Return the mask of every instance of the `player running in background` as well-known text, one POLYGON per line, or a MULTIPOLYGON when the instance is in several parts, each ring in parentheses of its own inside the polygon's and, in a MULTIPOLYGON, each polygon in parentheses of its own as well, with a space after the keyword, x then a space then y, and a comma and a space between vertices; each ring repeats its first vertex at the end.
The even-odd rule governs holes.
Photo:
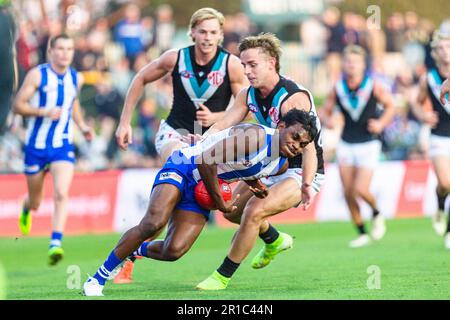
POLYGON ((384 235, 386 231, 385 221, 377 206, 375 198, 369 189, 370 185, 381 151, 381 143, 379 136, 392 119, 395 111, 392 96, 381 84, 374 80, 366 70, 366 52, 361 46, 351 45, 344 49, 343 64, 343 77, 336 84, 328 96, 321 111, 322 123, 332 128, 331 120, 336 104, 344 119, 344 126, 340 142, 336 151, 336 156, 345 197, 353 222, 356 226, 359 236, 348 244, 354 248, 368 245, 372 240, 380 240, 384 235), (372 223, 371 238, 367 233, 358 202, 358 198, 362 198, 372 209, 372 223), (384 108, 383 114, 379 116, 377 110, 377 104, 381 104, 384 108))
POLYGON ((158 260, 175 261, 184 255, 196 240, 207 221, 210 211, 200 207, 195 199, 194 190, 197 183, 202 180, 218 209, 225 213, 233 212, 236 208, 234 201, 224 202, 219 186, 218 177, 228 182, 239 180, 254 180, 266 176, 274 175, 287 169, 287 158, 293 157, 301 153, 305 147, 313 141, 317 133, 314 117, 304 111, 292 110, 285 115, 278 124, 278 130, 254 124, 242 124, 219 132, 191 147, 183 148, 174 152, 156 176, 151 193, 149 206, 145 215, 139 224, 126 232, 119 241, 117 245, 93 277, 89 277, 82 288, 86 296, 101 296, 103 288, 111 273, 124 259, 131 255, 139 255, 158 260), (168 231, 165 239, 152 241, 161 231, 169 221, 168 231))
MULTIPOLYGON (((320 123, 316 120, 316 128, 319 133, 312 144, 307 145, 302 155, 289 159, 289 168, 284 174, 255 181, 251 184, 239 182, 234 192, 240 194, 236 212, 223 214, 230 221, 240 225, 232 244, 231 248, 222 265, 208 278, 196 287, 205 290, 218 290, 226 288, 233 274, 241 263, 250 252, 259 236, 266 243, 252 261, 252 268, 259 269, 267 266, 277 254, 293 246, 293 239, 290 235, 280 232, 265 219, 269 217, 283 212, 302 203, 304 208, 308 207, 324 180, 324 172, 320 134, 320 123)), ((280 41, 271 33, 244 38, 239 45, 240 57, 251 86, 242 90, 231 107, 226 112, 225 118, 214 125, 205 135, 221 130, 244 120, 250 111, 259 123, 268 127, 276 127, 282 117, 293 109, 298 109, 316 114, 313 98, 309 91, 292 81, 285 78, 279 74, 281 50, 280 41)))
MULTIPOLYGON (((243 87, 248 84, 239 59, 226 51, 220 46, 223 39, 223 30, 224 16, 218 11, 211 8, 201 8, 192 15, 189 26, 189 35, 195 44, 186 48, 169 50, 141 70, 134 78, 128 91, 119 125, 116 134, 118 144, 122 149, 126 150, 129 143, 132 143, 132 130, 130 123, 134 108, 142 94, 145 85, 160 79, 168 74, 172 75, 172 82, 174 97, 170 113, 166 121, 162 120, 155 138, 155 146, 164 163, 174 150, 188 145, 180 140, 181 136, 188 133, 194 133, 195 123, 199 123, 202 127, 202 132, 222 118, 232 95, 236 96, 243 87)), ((132 279, 132 273, 135 259, 133 256, 115 278, 114 283, 130 283, 132 279)))
POLYGON ((450 76, 450 34, 444 34, 438 31, 434 35, 431 45, 432 49, 432 55, 437 65, 437 69, 429 70, 425 76, 420 80, 420 90, 417 100, 418 104, 413 106, 413 111, 417 118, 431 127, 431 132, 429 144, 429 154, 438 182, 436 192, 438 203, 438 212, 432 217, 433 227, 439 235, 445 235, 445 247, 450 250, 450 218, 447 226, 445 223, 445 202, 450 190, 450 104, 440 100, 441 94, 441 86, 444 80, 450 76), (429 105, 431 100, 432 110, 426 110, 423 106, 429 105))
POLYGON ((77 98, 78 91, 82 84, 81 76, 70 67, 74 54, 74 40, 63 34, 50 39, 48 49, 49 63, 40 65, 29 71, 16 97, 13 109, 14 112, 28 118, 27 131, 25 145, 25 172, 28 189, 28 195, 23 204, 23 208, 19 218, 19 227, 23 235, 30 233, 32 222, 32 211, 39 209, 43 196, 43 185, 46 172, 50 171, 53 179, 54 193, 54 210, 50 247, 48 253, 50 265, 54 265, 63 257, 62 240, 67 214, 68 195, 73 175, 75 158, 73 142, 73 120, 77 124, 86 139, 91 140, 93 136, 93 131, 84 121, 80 112, 79 102, 77 98))

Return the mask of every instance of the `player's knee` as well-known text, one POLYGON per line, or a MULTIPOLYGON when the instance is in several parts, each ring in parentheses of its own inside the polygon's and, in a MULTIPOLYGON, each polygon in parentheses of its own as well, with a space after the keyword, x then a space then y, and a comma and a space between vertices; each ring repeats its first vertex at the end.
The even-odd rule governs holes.
POLYGON ((247 206, 245 207, 243 216, 241 220, 241 224, 249 224, 260 225, 260 224, 264 218, 264 210, 263 206, 257 203, 253 202, 249 202, 247 206))
POLYGON ((141 235, 143 239, 146 239, 156 234, 164 227, 165 223, 160 220, 156 220, 144 219, 139 223, 139 228, 141 235))
POLYGON ((185 245, 179 244, 181 245, 173 244, 171 243, 169 246, 164 249, 163 254, 165 260, 168 261, 175 261, 181 258, 187 251, 187 249, 185 245))
POLYGON ((354 192, 354 195, 357 197, 363 198, 367 198, 370 194, 369 190, 365 188, 363 188, 357 187, 354 192))
POLYGON ((54 193, 54 200, 58 202, 65 201, 68 199, 68 193, 66 192, 64 192, 56 190, 54 193))
POLYGON ((357 194, 356 193, 354 189, 347 189, 349 190, 344 190, 344 196, 347 200, 350 199, 351 199, 355 198, 357 194))

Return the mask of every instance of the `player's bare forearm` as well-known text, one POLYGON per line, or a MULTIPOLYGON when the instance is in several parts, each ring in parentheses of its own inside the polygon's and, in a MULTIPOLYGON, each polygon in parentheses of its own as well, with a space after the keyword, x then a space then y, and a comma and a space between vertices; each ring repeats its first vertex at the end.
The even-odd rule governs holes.
POLYGON ((247 89, 243 89, 238 95, 232 106, 229 107, 224 113, 220 120, 218 121, 205 132, 203 136, 206 137, 212 134, 223 130, 239 123, 244 120, 248 113, 248 109, 245 102, 247 89))
POLYGON ((144 79, 140 74, 136 75, 131 84, 126 96, 120 120, 121 123, 128 124, 130 123, 132 115, 137 103, 143 92, 144 88, 144 79))
POLYGON ((384 111, 382 115, 379 120, 383 128, 387 126, 393 119, 395 115, 395 109, 394 100, 390 92, 387 91, 382 85, 378 84, 375 85, 376 92, 375 92, 377 100, 383 105, 384 111))
POLYGON ((80 105, 78 99, 75 99, 75 100, 73 104, 72 113, 73 119, 76 125, 83 131, 87 128, 87 126, 81 113, 80 109, 80 105))
POLYGON ((303 156, 302 171, 303 183, 310 184, 311 184, 317 171, 317 167, 318 165, 317 160, 316 149, 314 143, 315 142, 312 142, 304 149, 303 156))
POLYGON ((197 166, 200 175, 207 190, 211 197, 218 207, 223 206, 223 199, 221 194, 219 185, 217 177, 217 164, 200 163, 197 166))

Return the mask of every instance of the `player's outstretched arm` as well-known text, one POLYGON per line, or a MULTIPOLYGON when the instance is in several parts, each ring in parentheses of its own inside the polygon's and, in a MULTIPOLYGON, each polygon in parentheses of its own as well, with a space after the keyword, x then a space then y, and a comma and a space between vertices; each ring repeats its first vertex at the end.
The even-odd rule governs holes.
POLYGON ((334 126, 332 122, 332 118, 333 114, 336 104, 336 94, 335 89, 332 89, 328 95, 327 96, 325 101, 323 105, 318 111, 318 115, 321 122, 324 126, 331 129, 334 126))
MULTIPOLYGON (((87 141, 91 141, 93 139, 94 135, 94 130, 89 126, 85 122, 80 109, 80 104, 78 98, 76 98, 73 103, 72 110, 72 116, 74 121, 79 128, 83 134, 83 135, 87 141)), ((84 81, 83 77, 80 72, 79 74, 78 72, 78 90, 80 90, 82 86, 84 81)))
POLYGON ((215 133, 230 127, 239 123, 243 121, 247 115, 249 110, 246 104, 247 92, 247 88, 245 88, 240 91, 231 107, 226 110, 224 115, 221 120, 220 120, 213 125, 203 134, 204 139, 211 134, 215 133))
POLYGON ((427 81, 425 74, 420 80, 419 87, 419 92, 417 97, 416 102, 411 105, 411 110, 415 116, 418 120, 431 126, 432 127, 436 125, 438 121, 438 116, 433 112, 426 111, 425 108, 426 105, 431 103, 429 97, 428 98, 427 81))
POLYGON ((395 109, 394 100, 391 93, 384 87, 379 83, 375 81, 374 88, 374 94, 376 98, 384 108, 384 111, 382 115, 379 119, 369 119, 368 124, 368 131, 375 135, 379 135, 384 129, 392 120, 395 114, 395 109))
POLYGON ((225 203, 221 194, 217 177, 217 165, 221 163, 232 161, 236 161, 256 151, 264 145, 265 141, 265 131, 258 126, 252 125, 235 127, 232 134, 227 138, 217 142, 211 147, 202 153, 199 158, 200 162, 197 166, 198 170, 207 190, 216 204, 218 209, 223 212, 232 212, 237 208, 233 204, 236 199, 233 201, 225 203))
POLYGON ((154 60, 137 73, 133 79, 127 93, 119 124, 116 133, 116 139, 120 148, 126 151, 128 144, 132 143, 132 130, 130 124, 133 112, 139 99, 142 95, 145 85, 161 78, 165 75, 172 71, 176 63, 177 55, 177 50, 173 49, 166 52, 157 59, 154 60))

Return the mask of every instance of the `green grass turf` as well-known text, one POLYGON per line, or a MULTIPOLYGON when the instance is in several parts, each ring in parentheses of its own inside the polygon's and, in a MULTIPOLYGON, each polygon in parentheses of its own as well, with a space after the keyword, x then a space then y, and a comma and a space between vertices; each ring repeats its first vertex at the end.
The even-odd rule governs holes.
MULTIPOLYGON (((261 246, 261 241, 239 268, 226 290, 217 292, 203 292, 194 290, 195 286, 219 266, 226 254, 234 229, 220 229, 213 227, 206 228, 193 248, 181 260, 174 262, 163 262, 144 259, 137 262, 134 274, 135 280, 134 284, 118 285, 108 283, 104 290, 106 297, 97 299, 295 299, 448 299, 450 295, 450 252, 443 248, 443 239, 434 234, 429 218, 388 220, 388 232, 383 240, 368 247, 349 250, 348 243, 356 234, 349 222, 339 222, 278 226, 280 230, 287 232, 296 237, 293 249, 282 253, 265 269, 253 270, 250 266, 251 258, 261 246), (367 288, 368 275, 367 268, 372 265, 378 266, 381 271, 381 288, 373 290, 367 288)), ((89 299, 81 295, 81 289, 67 289, 68 267, 75 264, 81 268, 81 287, 88 273, 92 275, 102 263, 119 238, 118 234, 104 235, 66 236, 64 240, 66 255, 63 261, 54 268, 46 265, 48 239, 44 237, 34 238, 0 238, 0 258, 6 270, 8 283, 7 299, 89 299)))

